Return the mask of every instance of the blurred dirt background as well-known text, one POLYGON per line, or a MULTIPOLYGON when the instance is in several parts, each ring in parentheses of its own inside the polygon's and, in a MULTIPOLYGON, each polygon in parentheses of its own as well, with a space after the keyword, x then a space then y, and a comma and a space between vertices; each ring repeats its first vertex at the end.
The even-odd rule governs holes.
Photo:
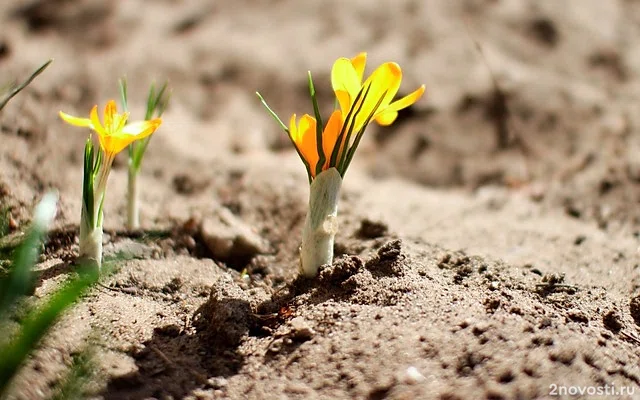
POLYGON ((35 299, 43 296, 68 276, 77 246, 84 133, 59 121, 59 109, 78 116, 118 95, 117 79, 127 75, 133 119, 141 119, 148 85, 170 79, 172 102, 145 158, 141 177, 144 232, 125 232, 126 155, 121 155, 110 177, 105 214, 105 253, 128 258, 61 321, 14 383, 14 399, 47 399, 74 355, 88 343, 95 347, 97 372, 86 397, 113 399, 285 399, 471 399, 546 398, 556 386, 635 388, 640 397, 640 45, 640 2, 629 0, 438 0, 270 1, 134 0, 42 0, 0 2, 0 83, 23 78, 49 58, 56 59, 49 69, 5 108, 0 116, 0 205, 10 211, 14 232, 26 228, 34 205, 47 189, 58 189, 61 201, 56 228, 46 249, 35 299), (314 281, 296 281, 297 253, 309 193, 304 168, 284 134, 261 107, 254 93, 259 90, 283 119, 312 110, 306 87, 306 70, 313 72, 323 110, 328 113, 333 104, 328 73, 335 58, 369 52, 369 72, 383 61, 397 61, 404 70, 402 94, 425 82, 428 94, 388 128, 370 127, 343 184, 335 262, 314 281))

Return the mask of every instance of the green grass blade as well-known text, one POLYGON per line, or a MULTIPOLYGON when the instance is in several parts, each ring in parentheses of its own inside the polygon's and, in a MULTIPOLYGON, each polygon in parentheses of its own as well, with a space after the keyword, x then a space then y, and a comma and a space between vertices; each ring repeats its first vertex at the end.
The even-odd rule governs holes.
POLYGON ((256 92, 256 94, 265 108, 272 117, 280 126, 287 134, 289 134, 289 130, 287 127, 278 116, 270 107, 266 102, 259 92, 256 92))
POLYGON ((6 206, 1 208, 0 209, 0 238, 6 236, 10 231, 10 208, 6 206))
MULTIPOLYGON (((32 266, 37 262, 40 252, 42 242, 55 215, 57 202, 57 193, 51 192, 45 195, 36 208, 32 225, 21 244, 16 249, 14 253, 14 262, 7 278, 0 283, 0 316, 6 313, 18 298, 28 293, 32 287, 33 281, 32 266)), ((4 359, 0 356, 0 360, 4 359)))
POLYGON ((266 102, 259 92, 256 92, 256 94, 265 108, 272 117, 280 126, 287 134, 296 151, 303 163, 307 172, 309 183, 311 183, 312 179, 311 168, 309 164, 305 159, 290 135, 290 131, 287 127, 278 116, 270 107, 266 102))
POLYGON ((346 135, 344 150, 338 162, 338 169, 344 179, 348 165, 347 159, 350 151, 353 146, 351 142, 358 115, 360 114, 370 90, 371 84, 369 84, 366 88, 362 87, 348 114, 350 116, 350 120, 346 135), (361 97, 361 99, 358 104, 359 97, 361 97))
POLYGON ((94 146, 91 137, 89 137, 85 144, 83 174, 83 185, 82 189, 83 195, 83 206, 86 212, 87 218, 93 228, 94 222, 94 184, 96 172, 94 162, 94 146))
POLYGON ((119 89, 121 97, 121 101, 123 109, 126 113, 128 110, 128 102, 127 83, 126 78, 121 78, 119 81, 119 89))
POLYGON ((145 120, 149 120, 152 117, 157 99, 155 93, 155 83, 152 83, 150 87, 150 88, 147 100, 147 105, 145 117, 145 120))
POLYGON ((22 83, 16 86, 6 95, 4 99, 0 100, 0 110, 2 110, 7 103, 16 95, 26 87, 39 75, 54 61, 50 59, 35 71, 22 83))
POLYGON ((86 386, 93 378, 95 374, 94 353, 90 347, 86 347, 72 357, 72 363, 66 375, 57 386, 54 395, 50 400, 80 400, 86 398, 84 391, 86 386))
POLYGON ((353 105, 358 104, 361 98, 360 105, 357 110, 352 106, 347 113, 346 117, 344 119, 343 124, 330 158, 330 166, 337 168, 342 176, 342 172, 339 167, 344 159, 343 155, 348 149, 349 141, 355 122, 357 115, 362 107, 364 100, 363 96, 367 96, 370 85, 369 85, 366 90, 362 87, 354 100, 353 105), (345 147, 343 153, 338 161, 338 156, 340 152, 340 146, 343 141, 345 142, 345 147), (343 140, 346 134, 348 140, 343 140))
POLYGON ((0 349, 0 359, 4 362, 0 364, 0 397, 11 380, 15 375, 26 359, 31 354, 38 344, 62 314, 66 310, 78 300, 82 295, 98 278, 98 271, 88 268, 76 278, 73 279, 49 297, 43 305, 29 312, 21 324, 20 330, 17 336, 0 349))
POLYGON ((365 121, 361 130, 357 134, 353 144, 349 149, 344 167, 345 174, 352 160, 356 150, 365 131, 368 125, 375 114, 386 95, 388 91, 385 91, 380 98, 371 112, 367 117, 365 121))
POLYGON ((316 176, 322 172, 322 168, 326 161, 326 155, 324 154, 323 141, 323 130, 324 124, 320 113, 318 104, 317 99, 317 94, 313 82, 311 73, 309 70, 308 75, 308 80, 309 90, 312 101, 316 123, 316 143, 317 151, 319 158, 315 170, 316 176))

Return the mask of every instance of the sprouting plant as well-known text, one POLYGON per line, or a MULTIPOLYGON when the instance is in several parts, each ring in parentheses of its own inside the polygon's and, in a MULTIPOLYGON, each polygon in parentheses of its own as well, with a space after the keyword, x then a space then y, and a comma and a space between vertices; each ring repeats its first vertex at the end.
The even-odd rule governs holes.
POLYGON ((29 307, 20 302, 21 298, 31 291, 34 281, 33 265, 37 262, 44 238, 56 212, 57 194, 48 192, 37 206, 31 226, 20 245, 15 249, 11 269, 8 275, 0 280, 0 325, 7 328, 9 319, 12 319, 17 307, 20 307, 20 314, 25 316, 18 321, 18 327, 4 334, 0 341, 0 399, 6 395, 11 381, 25 361, 63 312, 73 304, 97 279, 98 275, 95 269, 80 270, 77 277, 69 280, 56 291, 42 300, 39 306, 29 307))
POLYGON ((413 92, 397 101, 393 101, 399 89, 403 74, 397 63, 389 62, 382 64, 363 82, 363 78, 366 62, 366 53, 361 53, 352 59, 340 58, 334 63, 331 74, 332 85, 339 107, 332 112, 325 126, 320 114, 313 81, 309 72, 309 86, 315 117, 305 114, 298 121, 294 113, 290 120, 288 128, 267 104, 261 95, 257 93, 263 105, 289 136, 306 168, 310 184, 309 210, 304 224, 301 251, 300 269, 302 274, 308 277, 316 276, 320 266, 332 263, 334 238, 337 231, 337 207, 342 180, 351 162, 368 124, 373 120, 384 126, 392 124, 398 115, 398 111, 415 103, 423 94, 425 90, 424 84, 413 92))
POLYGON ((0 99, 0 110, 2 110, 7 103, 16 95, 26 87, 39 75, 53 62, 53 60, 49 60, 41 66, 36 70, 23 82, 19 84, 12 84, 6 94, 4 94, 2 99, 0 99))
MULTIPOLYGON (((132 230, 140 229, 139 214, 139 189, 137 179, 145 152, 151 139, 151 135, 147 137, 129 144, 128 180, 127 203, 127 227, 132 230)), ((161 117, 168 105, 170 98, 170 94, 167 81, 157 90, 155 84, 151 85, 148 96, 145 119, 146 121, 161 117)), ((124 111, 128 111, 128 106, 127 85, 125 79, 120 79, 119 83, 122 103, 124 111)))
POLYGON ((61 119, 72 125, 90 128, 93 132, 86 141, 84 155, 84 168, 79 250, 79 259, 81 263, 90 263, 100 269, 102 262, 103 210, 107 181, 115 156, 136 140, 143 139, 155 132, 162 122, 160 118, 136 122, 127 124, 128 113, 118 114, 115 101, 111 100, 105 106, 102 123, 98 116, 97 105, 93 107, 90 113, 90 118, 79 118, 60 112, 61 119), (98 148, 94 143, 93 136, 97 136, 98 148))

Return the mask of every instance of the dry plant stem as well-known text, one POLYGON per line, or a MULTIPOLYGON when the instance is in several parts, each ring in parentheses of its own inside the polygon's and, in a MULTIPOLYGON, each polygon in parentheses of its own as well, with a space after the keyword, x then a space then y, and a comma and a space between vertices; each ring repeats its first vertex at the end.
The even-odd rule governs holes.
POLYGON ((140 228, 139 215, 139 197, 137 181, 138 172, 133 165, 129 165, 128 172, 127 208, 127 226, 129 230, 136 230, 140 228))
POLYGON ((315 277, 320 266, 332 264, 333 258, 334 235, 338 232, 337 214, 337 208, 342 181, 342 177, 336 168, 329 168, 315 177, 310 186, 309 210, 305 220, 301 249, 301 257, 300 270, 301 274, 307 277, 315 277))

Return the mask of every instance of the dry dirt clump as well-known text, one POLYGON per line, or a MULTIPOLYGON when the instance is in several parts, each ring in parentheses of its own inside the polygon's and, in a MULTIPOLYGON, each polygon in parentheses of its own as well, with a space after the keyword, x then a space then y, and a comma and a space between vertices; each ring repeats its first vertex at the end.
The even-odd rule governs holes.
POLYGON ((144 97, 151 81, 169 79, 173 95, 162 126, 150 143, 139 178, 142 230, 125 232, 127 158, 116 159, 110 178, 105 211, 105 261, 117 260, 112 271, 59 322, 13 383, 10 399, 49 399, 77 352, 89 345, 95 350, 94 373, 86 398, 123 399, 546 399, 557 387, 635 389, 634 398, 640 396, 640 121, 639 5, 634 2, 608 1, 557 2, 552 0, 446 1, 384 0, 371 7, 371 1, 250 2, 56 0, 0 3, 0 81, 22 76, 50 57, 56 61, 0 114, 0 215, 9 215, 7 229, 16 235, 27 226, 34 205, 48 188, 60 191, 60 209, 43 256, 32 302, 48 294, 74 272, 72 262, 77 252, 84 135, 63 125, 56 113, 63 109, 77 116, 117 95, 117 78, 127 75, 132 116, 142 114, 144 97), (264 112, 254 93, 258 89, 281 116, 310 112, 306 70, 312 70, 323 115, 334 106, 329 73, 333 60, 367 50, 372 66, 391 59, 403 67, 402 93, 423 83, 428 86, 425 98, 400 114, 393 128, 369 127, 342 187, 335 261, 312 280, 298 278, 298 251, 308 200, 308 179, 287 137, 264 112), (484 57, 476 50, 472 38, 482 46, 484 57))

